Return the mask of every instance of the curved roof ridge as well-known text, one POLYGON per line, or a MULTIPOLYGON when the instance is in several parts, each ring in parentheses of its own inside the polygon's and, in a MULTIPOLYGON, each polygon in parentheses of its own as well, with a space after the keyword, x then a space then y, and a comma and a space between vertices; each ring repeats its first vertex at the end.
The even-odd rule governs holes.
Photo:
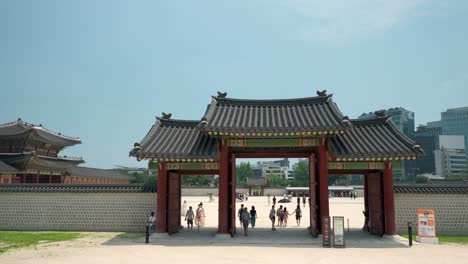
POLYGON ((357 126, 377 124, 385 124, 390 116, 387 116, 383 117, 377 117, 362 119, 350 119, 350 121, 352 124, 357 126))
POLYGON ((55 136, 60 137, 65 139, 74 141, 81 142, 80 138, 78 137, 74 137, 65 135, 59 132, 55 132, 51 130, 41 126, 32 125, 33 128, 36 129, 41 130, 48 133, 53 134, 55 136))
POLYGON ((18 126, 25 131, 16 132, 16 134, 27 132, 32 130, 37 132, 41 131, 54 136, 60 138, 78 143, 82 143, 79 137, 74 137, 61 134, 63 133, 55 132, 53 131, 40 125, 35 125, 31 123, 28 123, 24 121, 19 118, 15 121, 3 124, 0 124, 0 128, 5 128, 17 126, 18 126))
POLYGON ((166 119, 159 117, 155 118, 158 120, 161 126, 173 126, 192 127, 196 127, 199 123, 201 121, 197 120, 193 120, 175 119, 166 119))
POLYGON ((212 96, 213 100, 217 103, 234 104, 240 104, 240 105, 244 104, 248 105, 253 104, 263 105, 274 104, 285 105, 303 103, 301 104, 308 103, 319 103, 321 102, 326 103, 334 94, 330 94, 325 96, 303 97, 298 98, 278 99, 252 99, 230 98, 221 98, 216 96, 212 96))

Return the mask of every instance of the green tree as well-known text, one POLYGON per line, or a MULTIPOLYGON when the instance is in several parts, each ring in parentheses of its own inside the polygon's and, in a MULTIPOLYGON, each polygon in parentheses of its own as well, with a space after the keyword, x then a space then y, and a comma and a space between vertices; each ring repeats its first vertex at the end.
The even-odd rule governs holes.
POLYGON ((273 187, 284 187, 288 186, 289 182, 284 178, 286 177, 276 174, 268 174, 267 176, 266 174, 268 186, 273 187))
POLYGON ((293 186, 303 187, 309 185, 309 165, 307 160, 300 160, 294 168, 292 174, 294 178, 294 180, 292 183, 293 186))
POLYGON ((184 175, 183 177, 182 175, 182 180, 181 182, 182 186, 187 187, 208 187, 211 181, 211 177, 204 175, 184 175))
POLYGON ((240 164, 236 166, 236 185, 239 186, 245 186, 247 182, 247 177, 251 177, 253 174, 253 170, 251 165, 250 162, 241 162, 240 164))
POLYGON ((428 177, 421 175, 417 175, 415 179, 415 183, 421 184, 422 183, 427 183, 428 181, 428 177))
POLYGON ((448 175, 448 179, 468 179, 468 173, 464 174, 454 174, 448 175))

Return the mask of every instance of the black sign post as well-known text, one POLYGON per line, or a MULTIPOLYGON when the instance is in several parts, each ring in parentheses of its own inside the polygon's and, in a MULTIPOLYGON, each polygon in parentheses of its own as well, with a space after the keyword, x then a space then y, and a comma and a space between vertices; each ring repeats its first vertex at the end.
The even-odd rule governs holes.
POLYGON ((333 246, 336 247, 341 248, 345 247, 344 227, 344 217, 340 216, 334 216, 333 219, 333 246))
POLYGON ((322 232, 323 244, 322 242, 323 247, 331 247, 331 237, 330 230, 331 232, 330 223, 330 218, 329 216, 325 216, 323 217, 322 218, 322 232))

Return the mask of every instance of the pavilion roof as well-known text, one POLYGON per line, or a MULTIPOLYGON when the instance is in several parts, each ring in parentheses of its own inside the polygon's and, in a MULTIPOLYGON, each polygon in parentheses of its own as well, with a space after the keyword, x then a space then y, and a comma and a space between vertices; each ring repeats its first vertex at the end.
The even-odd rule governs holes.
POLYGON ((343 121, 345 118, 340 111, 332 99, 332 95, 323 94, 319 96, 302 98, 290 99, 257 100, 225 98, 225 94, 219 94, 218 96, 214 96, 202 120, 202 130, 209 132, 225 134, 226 133, 245 133, 268 132, 288 133, 295 132, 322 132, 326 131, 331 134, 346 130, 346 125, 343 121))
POLYGON ((100 178, 107 179, 119 179, 128 180, 133 177, 131 177, 121 172, 120 170, 116 169, 103 169, 93 168, 78 166, 67 166, 67 172, 71 175, 69 176, 84 177, 100 178))
POLYGON ((405 135, 395 127, 388 116, 384 116, 371 119, 361 119, 350 120, 352 125, 350 129, 344 133, 330 139, 330 145, 334 158, 338 160, 353 160, 355 161, 360 160, 389 159, 387 158, 398 159, 414 159, 424 155, 423 149, 412 140, 405 135))
POLYGON ((41 125, 36 125, 30 124, 19 119, 16 121, 0 125, 0 137, 17 136, 22 135, 28 133, 32 134, 40 140, 44 142, 63 147, 82 143, 78 137, 71 137, 63 135, 59 133, 54 132, 46 128, 41 125))
POLYGON ((0 173, 16 173, 18 170, 15 168, 1 161, 0 162, 0 173))
POLYGON ((153 159, 157 160, 174 159, 183 159, 187 161, 198 159, 208 160, 213 160, 217 158, 217 145, 215 139, 205 134, 197 128, 199 121, 191 120, 180 120, 157 118, 156 122, 149 131, 142 141, 138 144, 136 144, 134 149, 130 152, 130 156, 138 157, 138 159, 153 159))

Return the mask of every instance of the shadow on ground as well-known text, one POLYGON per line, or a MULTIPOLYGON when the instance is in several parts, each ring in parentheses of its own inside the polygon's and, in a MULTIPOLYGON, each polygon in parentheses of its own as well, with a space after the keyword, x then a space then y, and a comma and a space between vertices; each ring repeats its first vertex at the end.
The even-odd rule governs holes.
MULTIPOLYGON (((161 236, 153 233, 150 237, 148 246, 153 245, 158 245, 174 247, 181 246, 185 247, 188 246, 198 247, 211 246, 242 246, 267 247, 322 248, 322 237, 314 238, 311 236, 306 228, 277 228, 276 232, 266 228, 261 228, 249 229, 249 235, 244 237, 242 229, 237 228, 237 234, 233 237, 216 235, 217 228, 207 228, 190 231, 182 228, 179 232, 169 236, 161 236)), ((407 240, 398 236, 393 237, 389 236, 379 237, 370 235, 358 229, 352 229, 348 232, 345 232, 345 243, 346 248, 403 248, 407 247, 407 240)), ((125 245, 145 245, 145 236, 142 232, 137 234, 125 234, 119 235, 102 244, 112 246, 125 245)))

